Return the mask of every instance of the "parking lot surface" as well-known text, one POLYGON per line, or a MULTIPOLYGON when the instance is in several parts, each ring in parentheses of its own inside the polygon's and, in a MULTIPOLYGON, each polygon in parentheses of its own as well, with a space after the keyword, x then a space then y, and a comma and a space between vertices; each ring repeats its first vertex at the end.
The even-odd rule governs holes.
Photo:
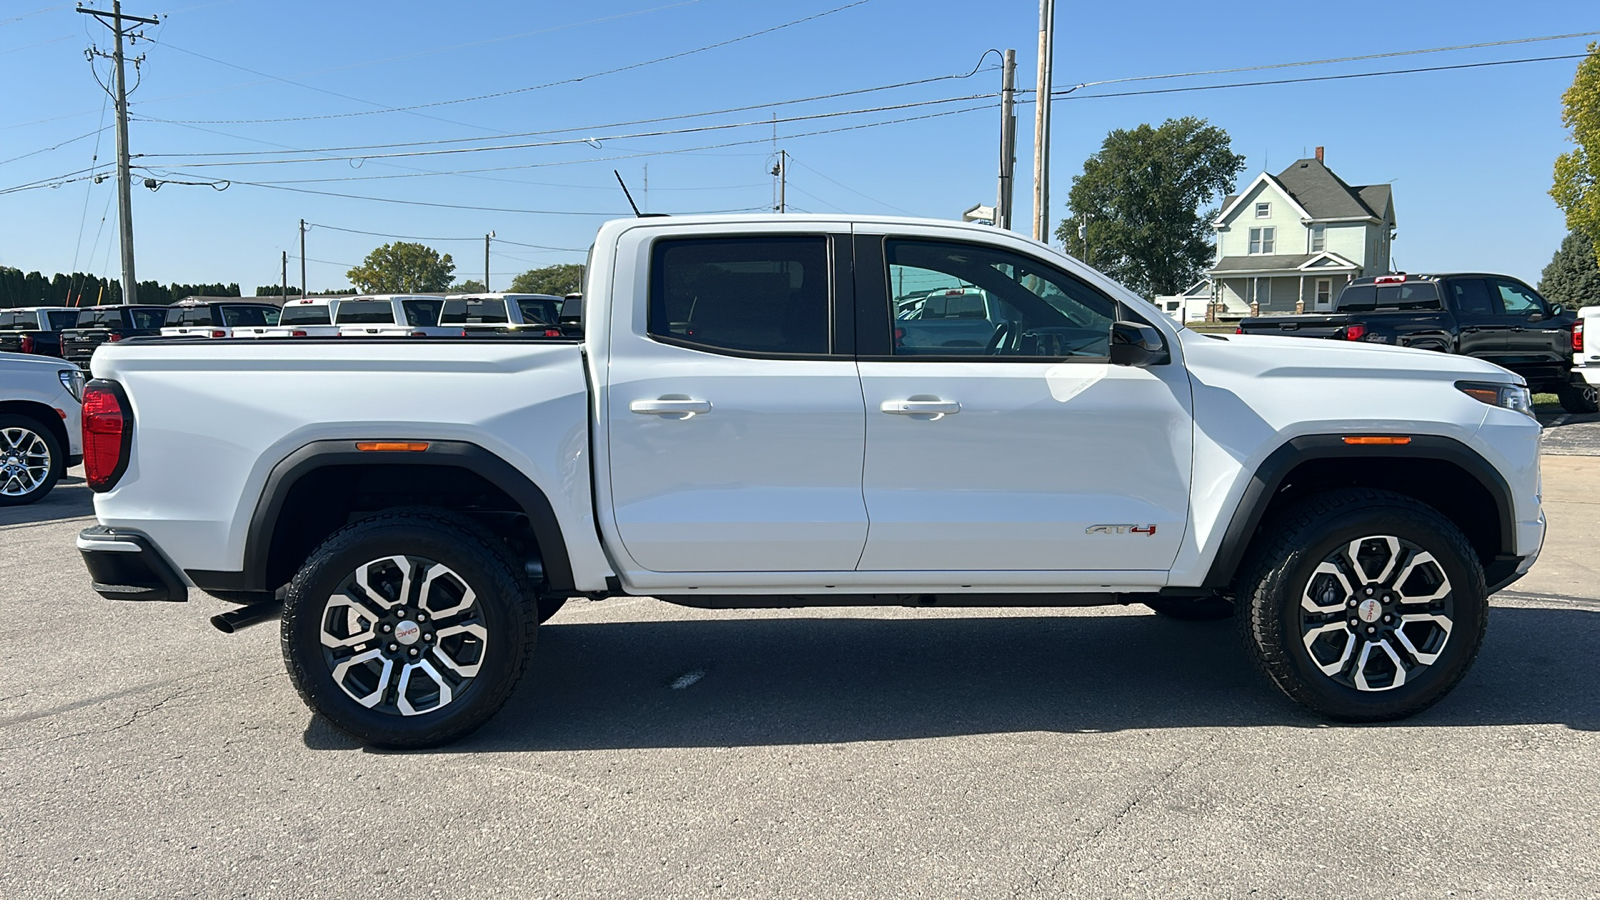
POLYGON ((1385 726, 1331 726, 1299 710, 1250 671, 1229 623, 1181 624, 1134 607, 1086 610, 820 610, 710 613, 639 599, 571 603, 541 631, 530 675, 504 711, 483 730, 446 750, 399 754, 363 751, 313 718, 287 683, 273 624, 224 636, 205 620, 227 606, 195 591, 187 605, 106 602, 92 593, 72 543, 92 512, 80 477, 36 506, 0 511, 0 653, 6 661, 0 681, 0 897, 541 897, 1360 896, 1594 896, 1600 881, 1600 775, 1600 560, 1600 456, 1600 423, 1567 420, 1548 429, 1543 492, 1551 530, 1534 573, 1494 598, 1489 633, 1476 667, 1450 697, 1417 718, 1385 726))

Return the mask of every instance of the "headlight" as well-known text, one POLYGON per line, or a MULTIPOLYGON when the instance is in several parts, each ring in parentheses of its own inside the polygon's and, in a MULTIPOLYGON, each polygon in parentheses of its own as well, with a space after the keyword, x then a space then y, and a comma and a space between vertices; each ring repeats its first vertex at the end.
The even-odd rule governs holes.
POLYGON ((85 385, 85 377, 81 369, 69 369, 58 370, 58 377, 64 388, 81 404, 85 385))
POLYGON ((1533 405, 1529 389, 1524 385, 1470 382, 1457 382, 1456 386, 1464 393, 1483 403, 1516 411, 1534 417, 1533 405))

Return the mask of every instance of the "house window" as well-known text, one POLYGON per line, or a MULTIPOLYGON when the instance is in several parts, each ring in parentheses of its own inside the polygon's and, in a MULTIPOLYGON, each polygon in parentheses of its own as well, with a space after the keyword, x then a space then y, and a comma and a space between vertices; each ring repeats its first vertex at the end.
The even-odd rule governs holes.
POLYGON ((1267 202, 1255 203, 1255 217, 1259 219, 1271 218, 1271 204, 1267 202))
POLYGON ((1310 252, 1323 252, 1326 248, 1325 225, 1316 225, 1311 227, 1311 237, 1310 252))
POLYGON ((1271 227, 1249 228, 1249 255, 1269 255, 1275 253, 1275 228, 1271 227))
POLYGON ((1328 278, 1318 278, 1315 283, 1315 304, 1318 309, 1324 309, 1329 307, 1331 300, 1331 288, 1332 280, 1328 278))

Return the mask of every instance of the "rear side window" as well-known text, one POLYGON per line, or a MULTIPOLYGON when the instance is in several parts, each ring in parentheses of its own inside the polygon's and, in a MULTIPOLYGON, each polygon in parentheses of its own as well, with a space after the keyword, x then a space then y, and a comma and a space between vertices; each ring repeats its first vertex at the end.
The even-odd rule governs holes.
POLYGON ((507 309, 505 299, 462 299, 446 301, 439 321, 441 325, 485 324, 508 324, 507 309))
POLYGON ((53 311, 47 313, 49 330, 56 331, 76 327, 80 312, 74 311, 53 311))
POLYGON ((822 354, 829 352, 829 289, 827 240, 821 236, 660 240, 653 245, 648 330, 656 338, 714 349, 763 353, 822 354))
POLYGON ((440 323, 441 312, 444 306, 444 300, 420 299, 421 300, 402 300, 402 308, 408 325, 415 327, 434 327, 440 323))
POLYGON ((1458 312, 1475 315, 1498 315, 1499 311, 1491 296, 1485 283, 1480 279, 1451 280, 1448 285, 1458 312))
POLYGON ((340 304, 334 316, 335 324, 395 324, 393 307, 390 301, 347 301, 340 304))
POLYGON ((328 305, 287 306, 281 312, 279 324, 286 326, 295 325, 331 325, 330 310, 328 305))
POLYGON ((558 323, 560 301, 535 299, 518 299, 517 303, 521 317, 525 323, 554 325, 558 323))
POLYGON ((277 308, 258 306, 228 306, 221 309, 224 326, 231 327, 269 326, 278 324, 280 312, 277 308))

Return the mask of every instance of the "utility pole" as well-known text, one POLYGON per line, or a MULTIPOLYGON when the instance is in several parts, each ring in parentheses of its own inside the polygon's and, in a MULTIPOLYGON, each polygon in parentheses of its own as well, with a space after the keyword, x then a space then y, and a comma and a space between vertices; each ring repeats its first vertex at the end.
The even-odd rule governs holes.
POLYGON ((138 38, 132 31, 139 24, 158 25, 157 19, 122 14, 119 0, 113 0, 110 13, 79 6, 77 12, 93 15, 114 32, 114 51, 112 55, 115 70, 116 136, 120 245, 123 303, 136 303, 137 286, 134 261, 131 207, 131 177, 129 167, 129 147, 125 66, 123 39, 128 36, 131 42, 138 38), (129 27, 124 27, 124 21, 138 24, 129 27))
POLYGON ((286 303, 288 297, 287 290, 287 252, 285 249, 282 253, 282 268, 281 296, 286 303))
POLYGON ((1050 93, 1052 74, 1054 11, 1055 0, 1041 0, 1038 75, 1036 98, 1034 184, 1033 238, 1044 243, 1049 242, 1049 191, 1048 187, 1049 167, 1050 93))
POLYGON ((490 291, 490 245, 491 239, 495 236, 495 232, 491 231, 485 235, 485 273, 484 286, 485 292, 490 291))
POLYGON ((643 181, 641 198, 642 210, 648 213, 649 209, 648 197, 649 187, 648 161, 643 164, 643 181))
POLYGON ((305 236, 307 228, 305 220, 301 219, 299 225, 301 282, 300 286, 301 288, 300 297, 307 297, 306 282, 305 236))
POLYGON ((1004 54, 1002 86, 999 188, 996 210, 996 227, 1008 230, 1012 228, 1012 213, 1014 190, 1015 144, 1016 120, 1014 111, 1015 75, 1015 49, 1007 49, 1004 54))
POLYGON ((778 161, 770 173, 778 178, 778 195, 777 212, 786 214, 786 150, 778 150, 778 161))

